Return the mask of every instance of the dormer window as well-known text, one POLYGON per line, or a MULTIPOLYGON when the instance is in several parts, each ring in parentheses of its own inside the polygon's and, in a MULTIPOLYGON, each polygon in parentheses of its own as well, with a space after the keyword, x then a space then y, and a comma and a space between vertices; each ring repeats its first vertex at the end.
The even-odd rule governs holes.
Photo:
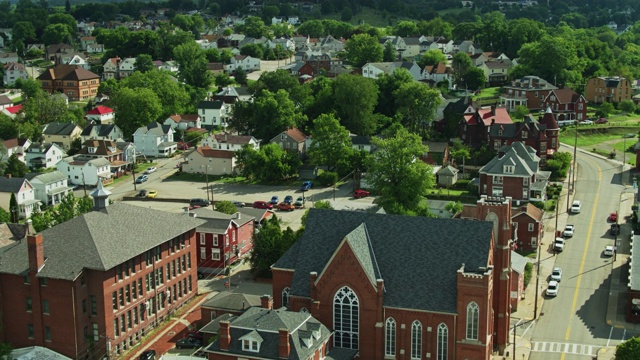
POLYGON ((522 131, 522 139, 526 139, 528 135, 527 132, 528 131, 522 131))
POLYGON ((512 165, 504 165, 503 168, 503 172, 507 174, 513 174, 514 172, 515 167, 512 165))
POLYGON ((502 136, 503 135, 503 131, 504 130, 500 129, 498 131, 498 136, 502 136))
POLYGON ((116 148, 114 147, 109 147, 109 151, 111 152, 115 152, 116 150, 116 148))
POLYGON ((88 152, 91 153, 96 153, 97 149, 96 147, 88 147, 88 152))

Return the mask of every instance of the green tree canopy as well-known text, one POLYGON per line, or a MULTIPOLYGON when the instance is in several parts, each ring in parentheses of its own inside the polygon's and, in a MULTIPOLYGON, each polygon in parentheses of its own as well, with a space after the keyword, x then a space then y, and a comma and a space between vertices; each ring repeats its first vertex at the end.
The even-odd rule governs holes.
POLYGON ((160 101, 162 111, 159 116, 166 117, 173 114, 177 114, 185 112, 191 101, 189 95, 183 86, 175 82, 167 72, 160 71, 156 69, 144 73, 136 72, 120 81, 118 88, 141 89, 148 89, 152 90, 160 101))
POLYGON ((5 174, 9 174, 13 177, 18 178, 23 178, 28 171, 26 164, 20 160, 16 154, 12 154, 7 161, 7 165, 5 169, 5 174))
POLYGON ((334 92, 336 101, 335 106, 336 114, 341 120, 343 125, 351 132, 356 134, 365 136, 374 134, 378 127, 373 112, 377 103, 378 94, 378 90, 374 80, 358 76, 348 74, 344 74, 337 77, 334 84, 334 92))
POLYGON ((283 233, 279 220, 276 216, 272 216, 261 229, 260 231, 255 233, 253 237, 253 247, 250 254, 249 261, 252 273, 258 276, 265 277, 271 277, 271 267, 291 246, 298 239, 299 235, 288 227, 283 233))
POLYGON ((620 344, 616 347, 615 358, 617 360, 634 360, 640 358, 640 337, 633 337, 620 344))
POLYGON ((187 84, 197 88, 207 89, 213 82, 213 76, 208 70, 208 63, 204 51, 194 42, 190 42, 176 47, 173 52, 175 58, 179 65, 179 78, 187 84))
POLYGON ((149 72, 155 69, 151 55, 145 54, 141 54, 136 57, 136 60, 134 66, 135 70, 140 72, 143 73, 149 72))
POLYGON ((134 89, 125 87, 120 89, 115 93, 111 103, 116 113, 115 122, 122 130, 127 139, 132 139, 133 134, 137 128, 148 125, 152 122, 159 120, 162 110, 161 101, 154 91, 148 88, 136 88, 134 89))
POLYGON ((215 205, 216 211, 227 214, 234 214, 238 211, 236 206, 230 201, 217 201, 215 205))
POLYGON ((349 135, 349 131, 331 114, 323 114, 314 120, 313 125, 313 133, 312 131, 313 140, 308 151, 308 155, 312 164, 327 166, 329 171, 333 171, 341 160, 350 155, 351 145, 351 139, 349 135))
POLYGON ((290 178, 297 174, 301 162, 298 154, 294 151, 285 151, 277 144, 272 143, 262 146, 258 151, 249 146, 245 146, 240 150, 236 152, 238 168, 243 176, 265 182, 269 183, 280 182, 290 178))
POLYGON ((431 123, 435 119, 437 107, 442 103, 440 92, 436 89, 432 89, 427 85, 423 83, 413 81, 402 85, 394 93, 395 100, 398 107, 398 113, 401 117, 405 127, 411 132, 426 135, 426 130, 431 127, 431 123))
POLYGON ((358 34, 351 37, 345 44, 346 58, 352 65, 359 68, 370 62, 380 62, 383 58, 383 46, 378 42, 378 38, 367 34, 358 34))
POLYGON ((74 33, 70 31, 68 26, 64 24, 49 24, 44 30, 42 37, 42 41, 47 45, 62 43, 70 44, 73 38, 74 33))
POLYGON ((428 50, 419 58, 418 64, 422 69, 426 66, 433 66, 439 63, 446 63, 446 57, 444 53, 440 50, 435 50, 428 50))

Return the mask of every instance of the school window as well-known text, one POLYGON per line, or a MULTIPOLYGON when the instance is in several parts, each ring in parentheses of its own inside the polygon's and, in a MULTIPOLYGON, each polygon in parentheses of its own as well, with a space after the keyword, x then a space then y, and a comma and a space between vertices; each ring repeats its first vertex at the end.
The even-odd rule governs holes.
POLYGON ((27 297, 26 300, 26 310, 27 312, 31 312, 32 310, 32 301, 30 297, 27 297))
POLYGON ((45 329, 45 341, 51 341, 51 330, 49 326, 46 326, 45 329))
POLYGON ((206 245, 206 240, 205 235, 206 234, 202 233, 200 235, 200 244, 202 245, 206 245))
POLYGON ((49 308, 49 304, 48 300, 43 300, 43 312, 44 314, 48 314, 50 313, 49 310, 50 310, 49 308))
POLYGON ((528 226, 528 231, 532 232, 533 230, 534 232, 534 225, 533 223, 529 223, 528 226))
POLYGON ((92 295, 90 295, 90 299, 91 315, 97 315, 97 308, 96 297, 92 295))
POLYGON ((28 338, 33 339, 34 337, 34 328, 33 324, 28 324, 27 326, 28 334, 28 338))

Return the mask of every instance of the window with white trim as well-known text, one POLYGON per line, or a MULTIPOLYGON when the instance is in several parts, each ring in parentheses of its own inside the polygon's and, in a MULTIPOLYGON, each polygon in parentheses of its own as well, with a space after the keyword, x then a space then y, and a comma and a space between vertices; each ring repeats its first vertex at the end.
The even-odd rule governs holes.
POLYGON ((533 223, 529 223, 528 226, 528 231, 534 231, 534 225, 533 223))
POLYGON ((212 251, 211 260, 219 261, 221 258, 220 251, 221 250, 217 248, 213 248, 212 251))
POLYGON ((389 318, 386 320, 385 331, 385 356, 395 357, 396 347, 396 323, 393 318, 389 318))
POLYGON ((203 260, 207 259, 206 258, 206 247, 201 247, 200 250, 200 258, 203 260))
POLYGON ((251 339, 244 339, 242 343, 243 351, 258 352, 260 347, 258 341, 251 339))
POLYGON ((337 291, 334 297, 333 307, 334 323, 334 346, 343 348, 354 349, 359 349, 359 301, 357 296, 353 290, 346 286, 344 286, 337 291))
POLYGON ((200 244, 202 245, 206 245, 206 238, 204 233, 200 233, 200 244))
POLYGON ((420 322, 416 320, 412 324, 411 347, 411 359, 421 359, 422 347, 422 326, 420 322))
POLYGON ((466 324, 466 339, 471 340, 478 340, 479 318, 479 307, 476 302, 472 302, 467 305, 466 324))
POLYGON ((438 326, 437 333, 437 353, 436 360, 447 360, 448 340, 448 328, 443 322, 438 326))
POLYGON ((503 182, 503 177, 501 176, 493 176, 493 183, 496 184, 502 184, 503 182))

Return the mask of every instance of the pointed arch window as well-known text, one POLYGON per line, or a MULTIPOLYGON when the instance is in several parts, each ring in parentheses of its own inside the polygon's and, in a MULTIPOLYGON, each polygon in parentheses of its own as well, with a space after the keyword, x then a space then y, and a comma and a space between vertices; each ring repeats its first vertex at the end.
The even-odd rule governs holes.
POLYGON ((282 291, 282 306, 288 308, 289 306, 290 289, 289 287, 285 287, 282 291))
POLYGON ((396 323, 393 318, 389 318, 386 320, 385 331, 385 356, 395 357, 396 347, 396 323))
POLYGON ((419 321, 415 321, 412 323, 411 352, 411 359, 421 359, 422 347, 422 325, 419 321))
POLYGON ((359 301, 357 296, 353 290, 346 286, 344 286, 337 291, 334 297, 334 345, 341 348, 358 349, 359 339, 359 301))
POLYGON ((437 355, 436 360, 447 360, 448 340, 448 328, 443 322, 438 326, 437 333, 437 355))
POLYGON ((470 340, 478 340, 479 316, 479 306, 474 302, 470 302, 467 307, 466 328, 466 338, 470 340))

